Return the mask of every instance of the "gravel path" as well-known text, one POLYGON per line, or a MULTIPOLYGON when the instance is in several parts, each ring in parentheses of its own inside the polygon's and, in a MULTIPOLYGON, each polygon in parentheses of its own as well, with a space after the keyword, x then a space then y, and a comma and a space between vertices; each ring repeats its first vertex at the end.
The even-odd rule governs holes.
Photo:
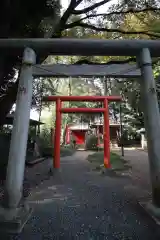
MULTIPOLYGON (((156 240, 160 239, 160 233, 158 228, 139 206, 136 200, 142 197, 135 193, 134 189, 130 190, 130 186, 133 185, 133 181, 132 177, 112 177, 100 175, 99 173, 91 171, 90 164, 85 160, 88 153, 80 151, 71 157, 62 158, 62 170, 61 174, 47 179, 43 179, 42 183, 31 189, 31 193, 28 199, 34 207, 34 212, 31 218, 20 235, 5 238, 5 236, 1 239, 20 239, 24 240, 41 239, 65 239, 75 239, 79 240, 83 239, 88 240, 94 239, 123 240, 144 240, 156 240)), ((37 172, 41 173, 41 170, 46 177, 48 170, 47 162, 42 162, 37 168, 39 169, 31 169, 30 175, 37 172)), ((34 177, 32 177, 33 181, 34 183, 34 177)), ((42 177, 42 175, 37 175, 42 177)))
MULTIPOLYGON (((149 164, 148 155, 146 151, 136 149, 132 148, 126 148, 124 152, 124 158, 132 168, 131 169, 129 172, 129 174, 131 178, 131 185, 130 189, 133 188, 137 189, 138 193, 144 195, 149 198, 151 194, 150 175, 149 168, 149 164)), ((120 156, 121 154, 120 150, 114 150, 114 152, 118 153, 120 156)))

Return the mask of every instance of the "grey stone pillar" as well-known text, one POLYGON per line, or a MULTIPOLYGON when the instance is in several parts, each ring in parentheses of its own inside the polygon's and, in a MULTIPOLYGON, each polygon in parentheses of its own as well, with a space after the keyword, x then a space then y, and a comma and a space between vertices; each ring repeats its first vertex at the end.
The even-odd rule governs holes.
POLYGON ((152 63, 149 49, 145 48, 146 49, 142 49, 139 60, 140 66, 141 67, 142 79, 140 80, 141 88, 141 93, 143 104, 144 117, 145 127, 147 135, 147 142, 149 159, 150 167, 151 178, 152 190, 152 197, 153 205, 159 208, 160 208, 160 151, 160 117, 156 88, 155 82, 152 69, 152 63))
MULTIPOLYGON (((3 226, 3 220, 7 221, 12 222, 19 217, 19 221, 17 224, 17 228, 20 228, 21 223, 21 219, 20 202, 22 197, 23 183, 25 165, 26 151, 28 136, 29 123, 30 117, 30 113, 32 98, 32 84, 33 80, 32 73, 32 65, 35 64, 36 60, 35 54, 33 50, 27 47, 24 51, 21 71, 19 81, 18 91, 16 105, 16 109, 14 119, 12 134, 10 148, 8 165, 7 172, 5 188, 5 192, 4 199, 5 199, 3 207, 0 212, 0 225, 3 226)), ((11 229, 9 228, 13 226, 8 225, 6 230, 11 229)), ((24 210, 22 213, 24 219, 24 210)))
POLYGON ((32 49, 26 48, 24 52, 21 72, 20 77, 16 105, 16 109, 15 113, 12 133, 10 149, 9 155, 9 159, 7 171, 6 186, 6 193, 8 196, 8 200, 7 204, 9 208, 17 207, 19 202, 21 198, 23 182, 25 163, 26 151, 28 136, 29 123, 30 117, 30 113, 32 98, 32 64, 35 64, 35 54, 32 49))

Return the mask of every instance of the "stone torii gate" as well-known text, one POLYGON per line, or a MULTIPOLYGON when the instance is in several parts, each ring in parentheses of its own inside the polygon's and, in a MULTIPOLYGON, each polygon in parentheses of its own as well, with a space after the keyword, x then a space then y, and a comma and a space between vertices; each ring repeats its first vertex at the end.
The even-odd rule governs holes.
MULTIPOLYGON (((132 73, 136 77, 141 77, 140 81, 142 98, 143 98, 144 107, 145 127, 147 132, 148 152, 149 156, 152 190, 152 203, 146 204, 147 209, 152 213, 156 213, 157 216, 160 216, 160 156, 159 152, 160 138, 160 117, 155 84, 152 68, 152 62, 151 57, 160 57, 160 41, 154 40, 120 40, 76 39, 0 39, 0 51, 5 53, 7 51, 20 54, 24 51, 18 90, 14 122, 10 148, 6 182, 5 187, 4 201, 2 202, 0 210, 0 227, 9 231, 21 231, 31 212, 30 208, 25 206, 21 201, 24 175, 26 149, 32 94, 32 79, 36 76, 50 76, 46 72, 38 70, 38 65, 36 68, 36 52, 44 51, 48 54, 57 55, 86 55, 91 56, 95 55, 102 56, 136 56, 140 71, 132 73)), ((95 72, 93 68, 91 73, 91 66, 87 68, 88 67, 81 66, 81 72, 78 73, 78 68, 71 66, 66 75, 71 76, 71 72, 75 76, 83 74, 86 76, 90 75, 99 76, 95 72)), ((107 72, 101 67, 97 70, 95 66, 96 72, 99 70, 101 76, 107 76, 107 72)), ((55 68, 55 74, 60 75, 58 76, 64 75, 64 65, 57 73, 55 68)), ((115 72, 110 71, 109 76, 117 76, 115 72)), ((130 75, 125 74, 125 77, 130 77, 130 75)))

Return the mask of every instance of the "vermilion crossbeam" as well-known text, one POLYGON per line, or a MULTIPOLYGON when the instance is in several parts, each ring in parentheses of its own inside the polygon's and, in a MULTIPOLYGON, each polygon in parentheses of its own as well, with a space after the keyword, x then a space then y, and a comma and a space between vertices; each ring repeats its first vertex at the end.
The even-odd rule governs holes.
POLYGON ((105 111, 105 108, 62 108, 61 111, 61 113, 100 113, 105 111))
POLYGON ((47 97, 43 97, 43 101, 56 101, 59 97, 63 103, 63 101, 79 101, 92 102, 96 101, 103 102, 106 98, 109 101, 120 101, 123 99, 119 96, 45 96, 47 97))

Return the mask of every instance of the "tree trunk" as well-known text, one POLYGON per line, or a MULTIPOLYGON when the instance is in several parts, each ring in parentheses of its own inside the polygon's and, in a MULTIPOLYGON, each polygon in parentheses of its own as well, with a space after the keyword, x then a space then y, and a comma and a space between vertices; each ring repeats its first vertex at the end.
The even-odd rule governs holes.
POLYGON ((5 94, 0 101, 0 125, 3 125, 5 122, 6 115, 8 114, 11 109, 13 105, 16 100, 18 85, 18 80, 12 87, 8 89, 8 90, 5 94))

